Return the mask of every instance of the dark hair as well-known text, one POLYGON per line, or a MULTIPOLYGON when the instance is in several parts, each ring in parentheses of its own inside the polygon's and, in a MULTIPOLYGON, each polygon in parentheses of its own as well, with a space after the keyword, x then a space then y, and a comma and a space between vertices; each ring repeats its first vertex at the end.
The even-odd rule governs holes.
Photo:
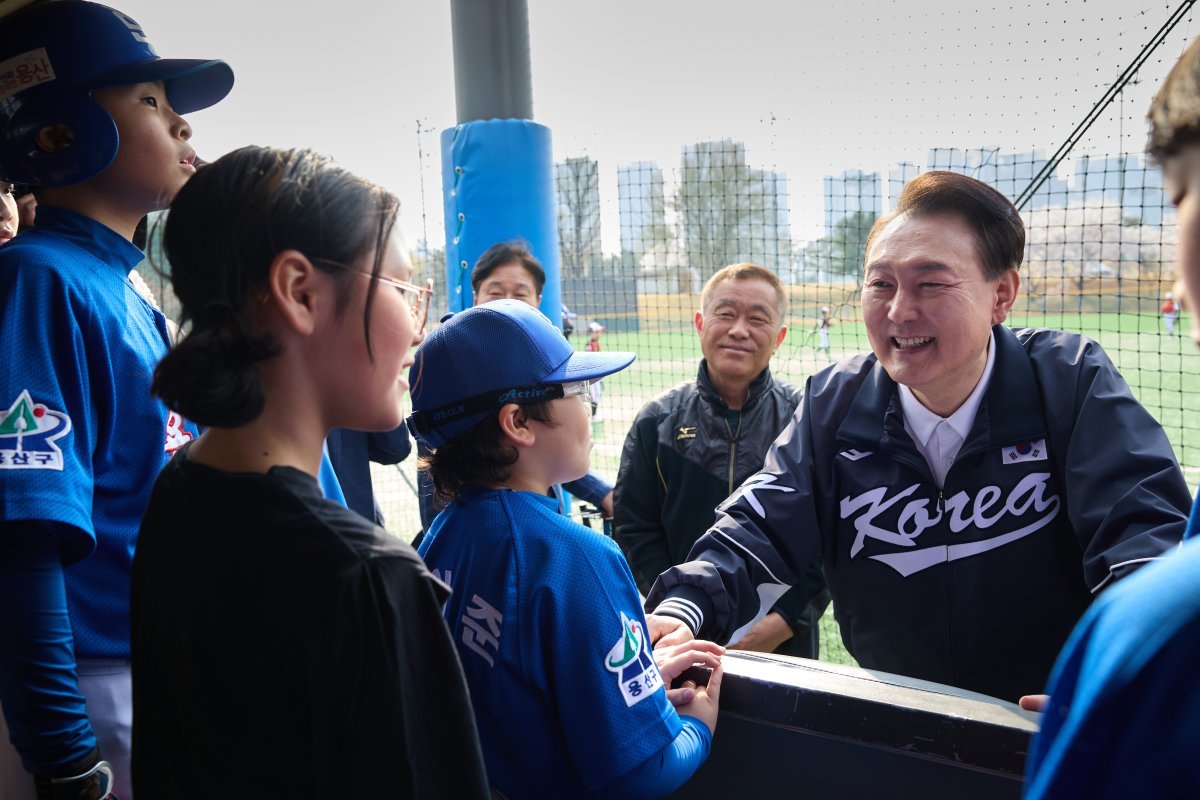
POLYGON ((1200 38, 1192 42, 1170 71, 1153 99, 1147 116, 1150 130, 1146 149, 1149 154, 1159 161, 1178 153, 1183 146, 1200 140, 1200 38))
POLYGON ((145 251, 147 248, 147 239, 150 225, 148 216, 143 216, 136 225, 133 235, 132 244, 139 249, 145 251))
POLYGON ((873 241, 890 222, 902 215, 927 216, 942 214, 957 216, 965 221, 973 232, 986 280, 997 281, 1008 269, 1017 269, 1023 261, 1025 246, 1025 228, 1019 212, 1009 199, 992 187, 978 180, 958 173, 943 171, 929 171, 912 178, 903 188, 894 209, 876 220, 867 236, 864 254, 869 253, 873 241))
POLYGON ((534 279, 538 295, 542 293, 546 280, 545 271, 526 243, 519 240, 498 243, 486 250, 475 263, 471 277, 472 292, 477 295, 481 285, 493 271, 500 267, 517 262, 528 271, 534 279))
MULTIPOLYGON (((467 486, 500 483, 508 478, 512 467, 520 457, 516 448, 504 442, 504 435, 499 424, 497 410, 453 440, 445 442, 419 460, 418 466, 427 472, 433 483, 436 502, 443 504, 451 503, 467 486)), ((526 418, 552 427, 558 424, 551 412, 551 401, 520 405, 526 418)))
MULTIPOLYGON (((371 276, 377 275, 399 206, 396 196, 314 152, 250 146, 229 153, 197 173, 177 194, 167 218, 164 243, 173 288, 182 305, 181 323, 188 335, 170 351, 156 369, 152 389, 171 409, 200 424, 234 428, 256 419, 266 400, 257 363, 279 354, 276 338, 258 327, 254 307, 265 294, 269 267, 278 253, 293 248, 308 257, 318 269, 336 276, 339 288, 337 311, 343 313, 353 275, 349 268, 374 253, 371 276)), ((378 283, 371 280, 364 308, 364 330, 370 355, 370 310, 378 283)))

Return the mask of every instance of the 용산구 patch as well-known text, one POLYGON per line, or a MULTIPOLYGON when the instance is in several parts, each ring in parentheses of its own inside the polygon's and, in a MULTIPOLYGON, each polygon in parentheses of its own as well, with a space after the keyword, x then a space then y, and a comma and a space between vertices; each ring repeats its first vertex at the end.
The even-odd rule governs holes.
POLYGON ((45 469, 62 471, 64 466, 62 451, 54 442, 70 432, 72 425, 68 415, 32 401, 28 390, 23 390, 6 412, 0 412, 0 469, 45 469))
POLYGON ((621 617, 622 637, 605 656, 605 665, 608 670, 616 674, 619 688, 628 708, 653 694, 663 685, 661 675, 649 649, 644 629, 640 621, 631 619, 622 612, 621 617))

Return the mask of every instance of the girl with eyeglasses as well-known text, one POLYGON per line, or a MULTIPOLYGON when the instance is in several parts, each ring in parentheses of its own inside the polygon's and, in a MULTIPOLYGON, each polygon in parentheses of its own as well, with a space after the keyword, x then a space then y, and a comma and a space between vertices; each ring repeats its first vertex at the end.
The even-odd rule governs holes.
POLYGON ((172 205, 164 236, 175 291, 182 303, 184 338, 159 364, 152 389, 172 409, 208 428, 163 468, 144 518, 133 568, 134 780, 137 793, 149 797, 201 797, 213 792, 250 797, 485 797, 487 790, 462 670, 440 612, 449 589, 429 573, 411 548, 353 512, 324 498, 316 481, 324 439, 332 427, 390 431, 400 423, 405 371, 424 322, 428 290, 410 283, 412 267, 396 225, 396 197, 311 151, 247 147, 222 157, 191 179, 172 205))

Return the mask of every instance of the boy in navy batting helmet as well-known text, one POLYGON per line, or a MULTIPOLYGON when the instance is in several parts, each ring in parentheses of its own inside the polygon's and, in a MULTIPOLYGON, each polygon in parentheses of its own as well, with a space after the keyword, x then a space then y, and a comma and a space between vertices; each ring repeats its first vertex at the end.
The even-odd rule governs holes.
POLYGON ((658 624, 644 615, 632 575, 616 543, 559 514, 548 487, 580 477, 588 468, 591 434, 590 382, 630 365, 634 353, 574 352, 556 325, 537 310, 518 300, 496 300, 456 314, 434 331, 419 348, 409 376, 414 410, 409 429, 434 451, 424 460, 440 499, 450 503, 432 525, 419 550, 429 567, 454 590, 444 612, 463 661, 491 786, 510 797, 661 797, 677 789, 707 757, 716 720, 720 684, 719 645, 693 641, 668 651, 657 665, 650 649, 658 624), (694 663, 715 668, 706 688, 690 682, 669 692, 665 686, 694 663))
MULTIPOLYGON (((197 430, 149 393, 154 367, 168 349, 165 317, 139 295, 126 276, 143 255, 130 241, 140 218, 167 205, 196 169, 191 128, 181 115, 213 105, 231 90, 234 73, 222 61, 162 59, 137 22, 113 8, 76 0, 31 5, 0 21, 0 180, 34 186, 38 204, 37 226, 0 250, 0 588, 0 704, 23 769, 34 776, 38 798, 130 797, 128 771, 131 716, 129 668, 129 573, 138 527, 155 477, 172 452, 194 437, 197 430)), ((0 795, 20 800, 32 790, 15 788, 15 768, 0 755, 0 795)))

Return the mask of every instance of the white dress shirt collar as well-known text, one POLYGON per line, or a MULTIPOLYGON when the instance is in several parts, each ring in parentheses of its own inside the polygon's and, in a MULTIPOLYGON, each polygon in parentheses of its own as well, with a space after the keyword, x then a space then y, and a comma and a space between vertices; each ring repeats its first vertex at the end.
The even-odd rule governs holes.
POLYGON ((901 407, 906 429, 933 472, 939 487, 943 487, 945 474, 971 430, 994 369, 995 346, 993 333, 988 344, 988 354, 983 373, 975 388, 965 401, 950 417, 944 418, 927 409, 915 396, 910 388, 903 384, 899 385, 901 407))

